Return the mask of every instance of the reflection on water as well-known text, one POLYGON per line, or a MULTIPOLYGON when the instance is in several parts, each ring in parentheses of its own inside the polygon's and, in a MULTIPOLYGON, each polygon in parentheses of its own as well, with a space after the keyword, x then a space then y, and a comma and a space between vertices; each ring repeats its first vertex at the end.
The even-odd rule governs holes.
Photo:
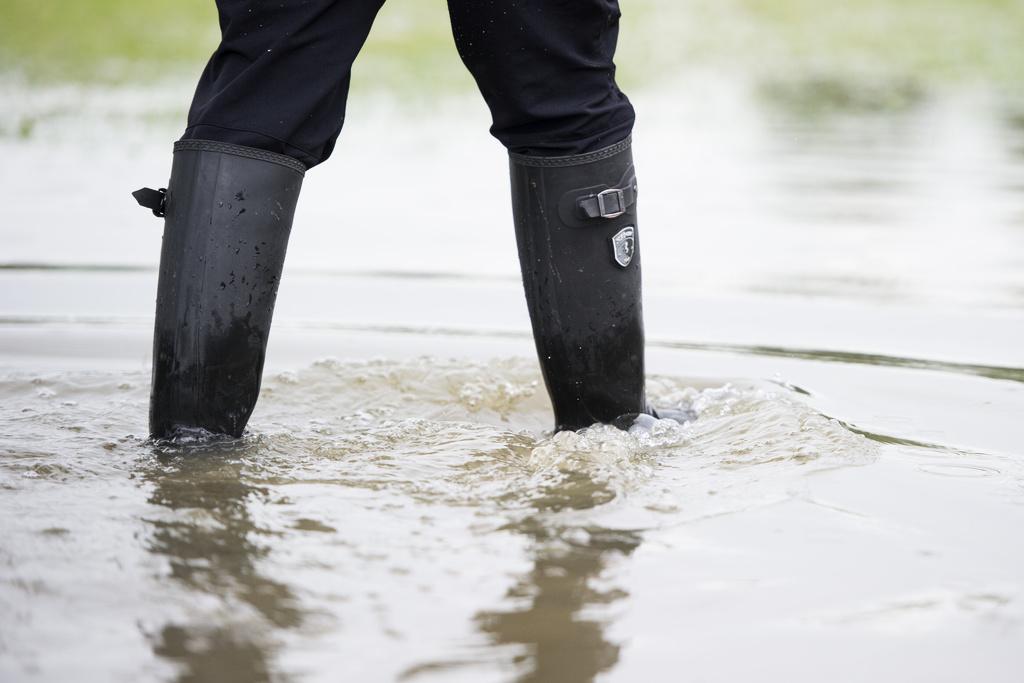
POLYGON ((1017 106, 1008 105, 1004 108, 1003 119, 1008 130, 1008 149, 1019 159, 1024 160, 1024 103, 1017 102, 1017 106))
POLYGON ((158 642, 154 643, 153 652, 157 655, 183 664, 183 671, 174 679, 181 683, 196 683, 208 681, 228 681, 241 683, 247 681, 261 682, 275 680, 267 667, 268 649, 253 641, 239 640, 235 629, 227 628, 192 629, 168 624, 160 633, 158 642))
MULTIPOLYGON (((0 416, 14 436, 0 465, 0 505, 8 535, 0 600, 31 616, 20 633, 29 638, 74 600, 76 614, 94 626, 92 650, 126 627, 139 641, 119 637, 119 665, 178 681, 325 679, 338 672, 358 679, 411 680, 469 675, 475 680, 586 681, 616 670, 625 643, 608 633, 635 588, 622 575, 650 530, 730 515, 789 498, 794 476, 873 462, 871 443, 804 404, 807 395, 781 388, 721 387, 700 390, 667 376, 651 380, 651 398, 663 406, 691 406, 700 418, 686 425, 656 420, 625 433, 609 426, 551 436, 532 426, 549 420, 533 363, 521 360, 472 362, 421 359, 405 362, 317 363, 306 370, 269 377, 252 433, 240 442, 196 440, 156 444, 116 438, 145 417, 145 386, 141 375, 10 377, 1 386, 0 416), (84 543, 83 556, 101 559, 115 553, 118 573, 87 569, 91 588, 70 598, 50 591, 78 580, 82 567, 67 563, 68 543, 84 543), (53 444, 53 449, 30 448, 31 442, 53 444), (114 495, 122 505, 99 504, 114 495)), ((16 637, 10 646, 27 652, 13 671, 54 673, 86 656, 75 641, 55 632, 47 636, 65 655, 43 661, 16 637)))
POLYGON ((815 77, 771 79, 762 82, 759 86, 759 93, 763 101, 776 110, 785 112, 795 121, 806 122, 836 114, 876 113, 889 114, 909 111, 926 101, 927 91, 921 82, 911 78, 899 79, 857 79, 825 73, 815 77))
POLYGON ((671 348, 682 349, 721 350, 726 351, 784 358, 792 358, 839 363, 892 367, 927 369, 951 373, 976 375, 989 378, 1018 382, 1024 382, 1024 368, 990 366, 910 358, 886 355, 764 346, 751 346, 716 344, 701 344, 678 342, 663 342, 656 345, 671 348))
MULTIPOLYGON (((647 274, 658 284, 707 295, 765 293, 777 296, 995 309, 1019 308, 1021 300, 1021 168, 1020 99, 973 87, 924 90, 916 80, 822 72, 809 78, 780 75, 764 83, 716 77, 685 79, 635 94, 640 112, 635 148, 646 186, 647 274)), ((345 159, 316 169, 304 187, 302 230, 297 231, 289 252, 290 272, 335 271, 351 237, 337 229, 336 187, 363 186, 363 200, 345 211, 352 225, 382 225, 363 235, 356 271, 478 278, 493 282, 517 278, 514 255, 507 242, 507 173, 473 106, 459 99, 426 116, 388 102, 347 124, 345 159), (413 186, 425 197, 444 193, 454 172, 465 185, 462 209, 443 218, 428 216, 429 231, 389 218, 382 224, 377 207, 390 205, 393 184, 413 186), (421 146, 426 136, 445 143, 428 149, 421 146), (403 158, 400 169, 386 160, 403 158)), ((74 115, 49 122, 37 131, 40 140, 63 140, 42 156, 30 145, 0 138, 10 169, 49 163, 36 174, 7 174, 10 195, 27 198, 11 206, 3 261, 10 265, 155 266, 159 235, 141 228, 135 206, 108 205, 103 220, 80 211, 87 229, 63 228, 68 206, 89 206, 94 196, 109 196, 111 183, 132 184, 132 174, 166 174, 166 141, 181 133, 176 128, 124 130, 123 119, 150 100, 166 102, 169 94, 127 88, 122 98, 98 97, 121 114, 113 121, 109 110, 85 112, 72 101, 65 108, 74 115), (138 149, 128 167, 122 155, 77 144, 82 127, 104 131, 138 149), (66 187, 61 203, 44 201, 53 183, 66 187), (110 242, 89 238, 106 229, 110 242)), ((360 323, 381 322, 382 313, 353 302, 330 316, 360 323)), ((284 289, 279 316, 324 317, 324 308, 292 302, 284 289)), ((124 315, 123 301, 114 306, 85 306, 104 315, 124 315)), ((73 93, 53 93, 54 99, 73 98, 73 93)))
MULTIPOLYGON (((1016 102, 1003 107, 1002 119, 1006 129, 1006 147, 1018 164, 1009 172, 1004 175, 1004 184, 1007 190, 1017 198, 1017 208, 1013 217, 1013 224, 1019 228, 1024 226, 1024 102, 1024 98, 1019 98, 1016 102)), ((1018 292, 1020 301, 1024 301, 1024 287, 1020 287, 1018 292)), ((1018 256, 1018 261, 1024 260, 1023 256, 1018 256)))
POLYGON ((506 610, 481 612, 477 617, 480 629, 497 645, 514 645, 524 647, 516 662, 523 672, 517 679, 524 682, 582 682, 594 680, 597 675, 612 668, 618 661, 620 645, 609 641, 605 633, 605 616, 588 614, 610 603, 628 597, 628 592, 621 588, 596 589, 592 584, 600 577, 610 561, 627 556, 641 544, 641 535, 632 532, 598 529, 578 530, 564 534, 570 538, 553 538, 550 529, 536 528, 532 535, 534 560, 532 569, 511 588, 506 598, 515 605, 506 610))
POLYGON ((593 584, 601 578, 609 563, 632 553, 642 542, 641 534, 628 530, 564 527, 559 524, 557 514, 562 511, 585 511, 610 502, 617 496, 614 483, 600 476, 600 471, 569 459, 551 459, 551 453, 543 447, 544 454, 539 457, 532 453, 534 464, 542 463, 542 469, 554 466, 559 476, 534 490, 529 501, 530 513, 508 527, 529 539, 532 568, 520 576, 505 596, 508 608, 482 611, 475 618, 481 631, 497 646, 517 646, 519 653, 514 659, 520 682, 587 682, 613 667, 618 660, 619 646, 604 635, 608 617, 598 613, 602 607, 629 596, 623 587, 598 588, 593 584))
MULTIPOLYGON (((1021 136, 1016 107, 998 95, 967 90, 952 93, 922 90, 917 81, 862 79, 827 74, 802 80, 783 77, 759 85, 754 103, 758 118, 742 149, 729 152, 734 160, 692 191, 719 200, 708 207, 698 206, 694 223, 731 236, 724 245, 703 237, 711 245, 701 250, 701 262, 709 251, 725 256, 705 277, 717 293, 736 284, 720 273, 741 273, 741 289, 750 293, 838 300, 850 298, 888 304, 965 304, 1008 309, 1020 306, 1022 242, 1018 228, 1021 220, 1021 136)), ((703 130, 715 131, 719 125, 711 116, 698 122, 703 130)))
POLYGON ((139 479, 152 487, 148 502, 166 509, 171 515, 156 514, 146 520, 151 526, 147 551, 165 557, 170 563, 169 577, 201 601, 204 595, 231 608, 226 624, 200 611, 191 622, 165 624, 153 642, 154 653, 183 665, 178 681, 270 681, 270 661, 275 650, 273 630, 296 628, 303 619, 297 600, 287 585, 260 574, 259 562, 268 555, 274 537, 255 523, 248 509, 250 499, 268 496, 267 490, 244 483, 238 445, 218 447, 216 443, 203 446, 157 446, 154 458, 143 461, 139 479))

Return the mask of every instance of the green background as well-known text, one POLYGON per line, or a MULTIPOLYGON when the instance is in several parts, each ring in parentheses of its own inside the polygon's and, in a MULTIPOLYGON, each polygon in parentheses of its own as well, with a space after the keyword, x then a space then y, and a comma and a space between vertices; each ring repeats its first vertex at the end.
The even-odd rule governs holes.
MULTIPOLYGON (((619 60, 622 81, 630 83, 644 82, 694 68, 721 68, 740 71, 765 82, 852 79, 924 89, 942 83, 979 83, 1017 90, 1024 81, 1024 1, 1015 0, 853 0, 841 3, 805 0, 621 0, 624 21, 619 60)), ((194 76, 217 41, 216 11, 212 0, 88 0, 4 0, 0 25, 0 71, 29 81, 122 82, 165 76, 194 76)), ((356 87, 468 88, 472 85, 460 68, 450 35, 444 2, 433 0, 389 0, 356 69, 356 87)))

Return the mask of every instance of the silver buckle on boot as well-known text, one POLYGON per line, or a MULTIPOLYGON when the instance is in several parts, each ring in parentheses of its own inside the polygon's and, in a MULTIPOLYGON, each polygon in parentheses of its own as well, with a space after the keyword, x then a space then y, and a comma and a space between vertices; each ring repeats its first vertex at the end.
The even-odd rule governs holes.
POLYGON ((600 216, 609 219, 618 217, 624 214, 627 209, 624 190, 616 188, 610 188, 596 194, 600 216))

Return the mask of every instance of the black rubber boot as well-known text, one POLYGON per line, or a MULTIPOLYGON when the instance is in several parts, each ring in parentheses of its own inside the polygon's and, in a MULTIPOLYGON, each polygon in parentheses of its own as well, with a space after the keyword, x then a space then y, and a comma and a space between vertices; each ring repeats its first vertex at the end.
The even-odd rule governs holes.
POLYGON ((557 430, 576 430, 599 422, 628 426, 639 413, 653 414, 646 404, 644 381, 644 337, 641 300, 641 281, 636 208, 637 189, 629 139, 597 152, 567 157, 534 157, 510 154, 514 221, 524 286, 542 373, 553 405, 557 430))
POLYGON ((165 191, 141 190, 135 193, 138 202, 166 216, 161 255, 154 340, 150 432, 154 438, 166 438, 181 430, 199 429, 240 437, 257 401, 275 300, 297 199, 305 170, 301 163, 289 157, 241 146, 201 140, 176 142, 169 188, 165 191))

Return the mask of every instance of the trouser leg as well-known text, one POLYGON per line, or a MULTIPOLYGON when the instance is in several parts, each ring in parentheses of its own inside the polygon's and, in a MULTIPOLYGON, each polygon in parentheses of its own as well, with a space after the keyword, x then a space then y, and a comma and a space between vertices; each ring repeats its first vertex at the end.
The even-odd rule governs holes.
POLYGON ((344 120, 352 64, 362 46, 383 0, 217 0, 222 38, 203 73, 195 93, 183 139, 204 139, 243 145, 293 157, 309 168, 329 158, 344 120))
POLYGON ((453 32, 460 56, 471 73, 491 111, 493 122, 491 132, 512 153, 540 156, 561 156, 591 152, 621 141, 629 136, 635 119, 632 106, 615 82, 614 56, 618 34, 620 13, 617 0, 518 0, 514 2, 484 2, 480 0, 448 0, 453 32))

